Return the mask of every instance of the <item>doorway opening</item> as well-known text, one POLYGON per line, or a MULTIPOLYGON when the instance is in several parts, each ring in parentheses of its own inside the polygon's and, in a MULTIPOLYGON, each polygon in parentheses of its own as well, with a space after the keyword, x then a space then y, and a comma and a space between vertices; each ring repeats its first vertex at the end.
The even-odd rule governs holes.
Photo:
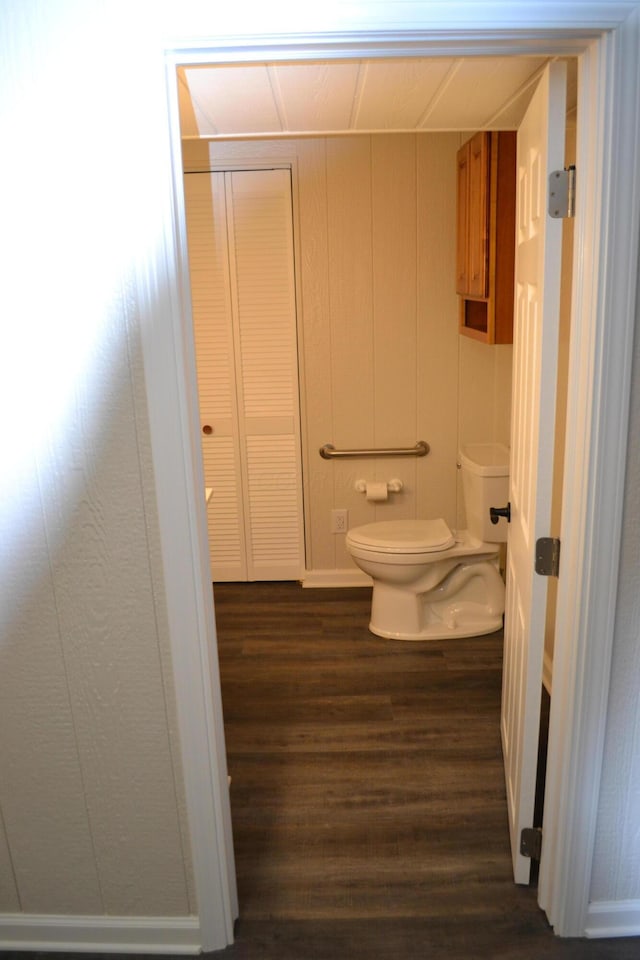
MULTIPOLYGON (((559 596, 558 615, 564 645, 553 669, 559 676, 558 716, 551 718, 551 813, 544 897, 540 900, 558 934, 578 936, 585 930, 588 885, 598 800, 602 736, 604 731, 614 609, 602 600, 614 595, 620 532, 621 496, 626 450, 624 427, 627 419, 635 286, 630 282, 629 251, 637 250, 635 213, 612 186, 632 188, 626 157, 637 155, 637 89, 616 72, 621 56, 633 57, 635 35, 621 17, 615 32, 620 43, 610 44, 604 33, 592 41, 554 27, 518 29, 519 41, 503 37, 499 26, 497 43, 489 50, 484 39, 467 29, 457 32, 445 49, 487 54, 498 48, 503 53, 558 52, 557 38, 562 38, 562 50, 579 54, 582 128, 578 153, 583 184, 578 222, 581 256, 574 288, 574 317, 581 347, 572 354, 568 410, 567 461, 579 486, 564 498, 563 549, 567 574, 559 596), (614 310, 621 322, 604 331, 605 318, 614 310), (615 78, 615 111, 602 92, 612 93, 615 78), (583 641, 594 635, 602 641, 593 647, 583 641), (605 458, 610 470, 595 469, 605 458), (570 827, 579 819, 579 833, 570 827), (587 541, 592 549, 586 552, 581 547, 587 541), (571 777, 566 763, 571 757, 571 777), (599 374, 594 376, 593 357, 599 374)), ((239 53, 214 44, 193 50, 184 47, 167 53, 169 69, 187 63, 269 60, 275 46, 267 39, 239 53)), ((370 35, 353 33, 362 43, 340 48, 356 56, 369 49, 377 57, 402 51, 387 38, 373 47, 370 35)), ((187 785, 197 836, 207 836, 197 826, 199 768, 185 761, 187 785)), ((177 674, 182 723, 190 730, 191 712, 187 708, 197 676, 187 685, 188 670, 177 674)), ((444 49, 440 40, 419 32, 405 50, 427 56, 444 49)), ((167 558, 170 608, 182 611, 184 605, 172 582, 182 583, 181 574, 167 558)), ((185 387, 181 365, 167 370, 148 339, 145 350, 180 388, 185 387)), ((161 496, 162 527, 172 538, 174 506, 161 496)), ((197 515, 195 491, 179 488, 190 508, 188 528, 198 537, 191 520, 197 515)), ((180 170, 176 100, 171 93, 176 170, 180 170)), ((161 409, 165 388, 162 379, 151 377, 150 391, 161 409)), ((312 47, 317 57, 335 56, 337 51, 327 39, 312 47)), ((308 59, 310 50, 308 43, 287 48, 286 57, 308 59)), ((182 431, 175 441, 191 463, 191 439, 182 431)), ((205 731, 199 727, 198 740, 207 755, 205 731)), ((161 420, 154 420, 154 434, 162 438, 161 420)), ((198 643, 202 651, 210 641, 199 633, 198 643)), ((153 457, 163 464, 161 441, 153 457)), ((175 343, 185 334, 177 323, 175 343)), ((176 175, 175 196, 180 197, 180 181, 176 175)), ((176 298, 180 296, 177 285, 169 283, 176 298)))
MULTIPOLYGON (((271 139, 265 133, 259 137, 253 137, 241 136, 237 131, 233 139, 216 136, 210 138, 207 149, 208 157, 203 161, 202 145, 199 141, 194 145, 195 149, 190 154, 190 143, 185 143, 185 157, 193 157, 190 162, 194 168, 203 166, 203 162, 212 167, 221 168, 226 150, 230 156, 236 155, 241 165, 245 164, 248 158, 250 162, 256 163, 256 158, 262 158, 265 148, 267 155, 274 150, 273 139, 285 145, 285 150, 295 153, 296 147, 292 136, 285 139, 275 137, 271 139), (266 148, 264 144, 268 140, 266 148)), ((522 110, 528 101, 536 82, 540 69, 537 65, 536 69, 529 73, 529 77, 526 83, 520 85, 516 96, 507 97, 508 107, 512 117, 515 110, 522 110)), ((204 97, 203 76, 204 70, 197 70, 197 87, 200 98, 204 97)), ((496 391, 493 398, 497 412, 500 407, 508 406, 496 391)), ((508 432, 506 437, 486 436, 481 437, 477 436, 468 438, 476 440, 508 440, 508 432)), ((499 415, 495 412, 492 416, 493 421, 492 430, 496 430, 496 425, 499 421, 499 415)), ((504 416, 504 411, 500 423, 502 428, 508 426, 509 418, 504 416)), ((200 106, 198 111, 202 116, 209 113, 200 106)), ((461 443, 458 435, 454 441, 456 447, 461 443)), ((334 130, 330 136, 333 141, 338 135, 334 130)), ((464 134, 457 134, 457 146, 464 134)), ((305 68, 297 67, 297 76, 300 77, 300 71, 305 68)), ((217 80, 213 85, 216 90, 220 87, 217 80)), ((307 441, 307 455, 311 445, 307 441)), ((377 134, 364 134, 372 138, 377 134)), ((313 468, 309 467, 308 473, 313 473, 313 468)), ((444 512, 436 507, 436 513, 444 512)), ((224 577, 218 579, 236 579, 229 577, 224 577)), ((300 158, 297 154, 295 158, 299 163, 300 158)), ((310 365, 308 362, 305 369, 309 370, 310 365)), ((184 91, 184 81, 180 89, 184 91)), ((309 140, 304 145, 309 148, 309 140)), ((308 513, 312 510, 310 503, 308 513)), ((455 319, 452 327, 455 329, 455 319)), ((214 68, 218 70, 223 70, 223 68, 214 68)), ((392 445, 398 446, 397 442, 392 445)), ((485 423, 487 419, 485 415, 485 423)))

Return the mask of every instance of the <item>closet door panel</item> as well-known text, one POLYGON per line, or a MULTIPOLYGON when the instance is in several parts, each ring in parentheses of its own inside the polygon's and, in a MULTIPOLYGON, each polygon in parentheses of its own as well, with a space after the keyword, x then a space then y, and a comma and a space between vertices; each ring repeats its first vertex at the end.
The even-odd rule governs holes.
POLYGON ((297 579, 304 570, 302 502, 295 288, 290 174, 288 170, 234 172, 227 175, 226 191, 229 233, 229 246, 238 398, 240 453, 243 469, 248 580, 297 579))
POLYGON ((233 241, 231 254, 237 304, 241 393, 244 417, 291 416, 297 407, 297 372, 295 306, 289 172, 284 170, 238 172, 231 175, 230 193, 233 215, 233 241))
POLYGON ((185 176, 185 196, 194 330, 205 484, 213 489, 207 512, 212 581, 244 581, 247 576, 239 448, 237 443, 238 425, 234 363, 231 300, 228 261, 224 173, 198 173, 185 176))
POLYGON ((211 437, 203 443, 204 454, 205 478, 207 485, 212 487, 213 493, 209 501, 207 513, 211 559, 211 581, 241 581, 246 579, 246 558, 244 538, 240 523, 242 518, 241 503, 241 491, 239 482, 237 446, 232 436, 211 437))
POLYGON ((276 573, 294 579, 300 576, 300 540, 298 516, 291 506, 296 503, 298 478, 297 473, 298 456, 295 437, 291 435, 256 435, 247 437, 246 446, 248 474, 251 532, 251 565, 254 579, 272 579, 276 573))

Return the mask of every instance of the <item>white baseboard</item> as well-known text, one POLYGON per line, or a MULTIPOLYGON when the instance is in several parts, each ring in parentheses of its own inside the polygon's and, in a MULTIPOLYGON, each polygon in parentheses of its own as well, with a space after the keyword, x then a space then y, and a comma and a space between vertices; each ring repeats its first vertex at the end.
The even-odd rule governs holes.
POLYGON ((201 952, 202 942, 198 917, 107 917, 25 914, 0 914, 0 951, 14 950, 39 951, 168 954, 192 955, 201 952))
POLYGON ((365 587, 373 585, 370 577, 360 570, 348 568, 341 569, 309 570, 305 572, 302 582, 303 588, 324 588, 347 587, 365 587))
POLYGON ((630 900, 606 902, 602 901, 589 903, 585 935, 590 938, 612 938, 640 936, 640 900, 630 900))

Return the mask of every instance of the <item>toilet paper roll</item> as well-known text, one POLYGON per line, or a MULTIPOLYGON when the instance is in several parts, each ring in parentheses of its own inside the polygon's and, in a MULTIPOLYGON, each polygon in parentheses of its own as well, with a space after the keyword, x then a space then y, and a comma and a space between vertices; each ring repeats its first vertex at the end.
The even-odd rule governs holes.
POLYGON ((382 502, 388 500, 388 488, 386 482, 367 482, 365 491, 367 501, 376 502, 382 502))

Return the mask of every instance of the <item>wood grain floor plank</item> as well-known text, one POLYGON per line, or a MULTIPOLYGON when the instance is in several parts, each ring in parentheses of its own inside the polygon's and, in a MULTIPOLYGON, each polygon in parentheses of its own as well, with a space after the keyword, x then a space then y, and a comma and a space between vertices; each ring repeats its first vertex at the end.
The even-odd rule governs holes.
POLYGON ((220 584, 215 589, 223 695, 241 915, 235 945, 222 954, 230 959, 393 958, 400 960, 452 958, 623 960, 640 957, 636 941, 567 942, 555 938, 536 902, 535 889, 515 887, 512 880, 500 738, 502 634, 413 645, 374 637, 368 630, 370 590, 305 590, 294 584, 220 584))

